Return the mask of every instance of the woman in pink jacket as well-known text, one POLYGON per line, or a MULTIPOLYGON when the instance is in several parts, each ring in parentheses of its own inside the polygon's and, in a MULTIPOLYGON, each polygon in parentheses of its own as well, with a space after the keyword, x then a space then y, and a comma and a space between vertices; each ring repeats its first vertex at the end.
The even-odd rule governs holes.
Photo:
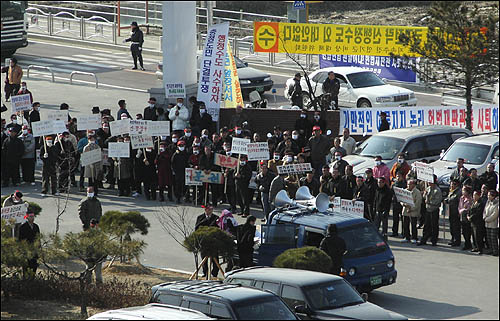
POLYGON ((462 230, 462 234, 464 238, 465 242, 464 246, 462 249, 463 251, 472 249, 471 236, 472 230, 470 222, 467 218, 467 214, 468 215, 473 202, 472 197, 472 189, 468 186, 464 186, 462 189, 462 195, 460 199, 458 209, 461 222, 462 230))

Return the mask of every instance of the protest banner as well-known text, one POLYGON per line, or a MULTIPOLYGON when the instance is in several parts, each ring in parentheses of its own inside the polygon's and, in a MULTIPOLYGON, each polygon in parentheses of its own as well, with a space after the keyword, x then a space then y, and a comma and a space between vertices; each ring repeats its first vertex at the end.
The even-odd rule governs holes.
POLYGON ((130 120, 130 125, 129 134, 132 135, 138 135, 136 136, 142 135, 146 135, 147 133, 147 131, 148 121, 144 120, 130 120))
POLYGON ((341 202, 340 207, 340 211, 341 213, 355 215, 360 217, 364 217, 364 202, 362 201, 355 201, 344 199, 342 199, 341 202))
POLYGON ((170 136, 170 122, 168 121, 147 121, 147 135, 154 136, 170 136))
MULTIPOLYGON (((189 181, 192 182, 210 183, 215 184, 223 184, 223 173, 219 172, 213 172, 213 171, 208 174, 201 170, 198 170, 190 169, 189 174, 189 181)), ((187 168, 186 171, 186 177, 188 176, 187 171, 188 173, 187 168)))
POLYGON ((259 142, 257 143, 251 143, 247 144, 247 149, 248 161, 269 160, 270 158, 268 142, 259 142))
POLYGON ((11 96, 11 101, 12 113, 15 113, 31 109, 31 99, 29 94, 25 94, 21 95, 11 96))
POLYGON ((82 153, 80 159, 81 162, 81 166, 86 166, 94 164, 102 161, 101 149, 99 148, 100 149, 96 149, 86 152, 82 153))
POLYGON ((333 200, 333 210, 336 212, 340 212, 341 208, 341 197, 335 197, 333 200))
POLYGON ((49 120, 57 120, 68 121, 68 115, 69 111, 67 110, 45 110, 44 115, 45 115, 44 119, 49 120))
POLYGON ((224 102, 225 108, 235 108, 239 105, 243 106, 244 103, 241 88, 239 81, 238 73, 236 63, 234 57, 232 53, 231 46, 229 40, 228 40, 226 56, 225 61, 223 95, 224 93, 224 102))
POLYGON ((81 115, 76 117, 77 119, 77 130, 92 130, 101 128, 101 118, 100 114, 93 114, 91 115, 81 115))
POLYGON ((222 167, 234 169, 237 167, 238 163, 238 160, 239 159, 228 156, 216 153, 214 159, 215 166, 216 165, 222 167))
POLYGON ((44 136, 54 134, 54 130, 53 121, 51 120, 46 120, 42 121, 32 122, 32 128, 33 136, 36 137, 44 136))
POLYGON ((188 186, 202 186, 203 184, 202 182, 198 182, 191 179, 194 175, 194 173, 192 173, 196 170, 192 168, 186 168, 185 173, 185 185, 188 186))
POLYGON ((129 134, 130 130, 130 119, 122 119, 124 120, 119 120, 110 122, 110 127, 111 135, 113 136, 117 136, 127 134, 129 134))
POLYGON ((66 126, 66 121, 64 120, 53 120, 53 130, 55 134, 63 133, 64 132, 69 132, 69 131, 66 126))
POLYGON ((103 148, 101 153, 101 157, 102 165, 105 166, 109 166, 112 164, 109 162, 109 158, 108 153, 109 149, 107 148, 103 148))
POLYGON ((130 156, 130 143, 126 142, 112 142, 108 143, 108 157, 115 158, 129 158, 130 156))
POLYGON ((413 198, 412 196, 412 192, 406 189, 395 187, 393 187, 396 197, 399 202, 407 204, 411 206, 414 206, 413 198))
POLYGON ((291 164, 279 166, 277 166, 278 173, 279 175, 284 174, 300 174, 309 172, 313 171, 310 163, 300 163, 298 164, 291 164))
POLYGON ((208 28, 205 44, 200 61, 199 84, 197 94, 197 100, 205 103, 207 111, 212 117, 213 121, 218 122, 221 104, 223 97, 224 67, 228 41, 229 23, 214 24, 208 28))
POLYGON ((151 136, 147 135, 143 135, 141 136, 131 136, 131 141, 132 147, 133 149, 148 148, 153 148, 154 146, 153 141, 151 136))
POLYGON ((420 162, 415 162, 414 164, 416 169, 417 177, 417 179, 427 182, 432 183, 434 183, 434 176, 433 167, 432 165, 420 162))
POLYGON ((232 141, 231 152, 234 154, 246 155, 247 153, 247 146, 250 142, 250 139, 236 138, 236 137, 232 139, 232 141))
POLYGON ((15 223, 22 223, 25 221, 24 217, 27 213, 28 205, 27 203, 22 203, 22 204, 4 207, 1 208, 1 219, 8 221, 11 219, 15 219, 15 223))
POLYGON ((165 83, 165 88, 166 98, 185 98, 186 96, 185 84, 183 83, 165 83))

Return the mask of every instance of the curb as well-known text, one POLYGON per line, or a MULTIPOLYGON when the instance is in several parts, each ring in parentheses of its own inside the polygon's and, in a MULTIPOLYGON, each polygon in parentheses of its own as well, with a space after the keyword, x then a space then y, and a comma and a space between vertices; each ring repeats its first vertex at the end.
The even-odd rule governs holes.
POLYGON ((182 274, 189 275, 189 276, 194 272, 183 271, 185 270, 180 270, 176 269, 168 268, 157 267, 149 265, 144 265, 145 267, 157 269, 172 272, 182 274))

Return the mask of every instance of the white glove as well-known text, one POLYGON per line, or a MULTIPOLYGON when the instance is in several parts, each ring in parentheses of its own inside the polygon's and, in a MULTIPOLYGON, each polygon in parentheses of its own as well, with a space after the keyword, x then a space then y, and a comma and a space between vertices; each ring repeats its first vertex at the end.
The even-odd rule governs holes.
POLYGON ((48 158, 48 153, 45 153, 43 156, 43 158, 48 158))
POLYGON ((139 149, 137 154, 136 157, 136 158, 140 158, 142 154, 142 150, 140 149, 139 149))
POLYGON ((142 47, 139 47, 138 50, 141 51, 142 51, 142 47))
POLYGON ((126 43, 126 39, 123 39, 122 43, 126 43))

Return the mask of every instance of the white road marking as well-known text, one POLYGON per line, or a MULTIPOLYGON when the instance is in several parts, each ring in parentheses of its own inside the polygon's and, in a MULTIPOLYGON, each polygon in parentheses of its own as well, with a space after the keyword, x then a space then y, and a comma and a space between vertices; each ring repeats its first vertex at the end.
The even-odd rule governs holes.
POLYGON ((73 61, 77 62, 81 62, 92 61, 92 59, 87 59, 79 58, 71 56, 58 56, 53 58, 59 59, 73 61))

